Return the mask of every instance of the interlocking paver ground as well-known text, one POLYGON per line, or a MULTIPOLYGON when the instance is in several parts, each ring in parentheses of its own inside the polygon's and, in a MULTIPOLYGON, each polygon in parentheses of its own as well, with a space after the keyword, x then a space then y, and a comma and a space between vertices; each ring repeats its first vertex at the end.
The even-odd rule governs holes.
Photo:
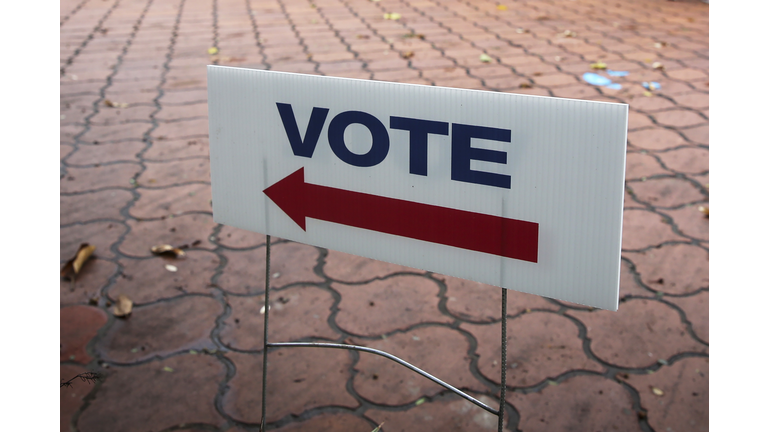
MULTIPOLYGON (((96 250, 74 282, 61 280, 61 379, 91 370, 103 376, 95 385, 79 381, 61 391, 61 429, 83 431, 257 431, 261 414, 261 380, 265 236, 215 224, 211 218, 206 77, 208 64, 625 103, 630 106, 620 302, 616 313, 510 291, 506 430, 708 431, 709 248, 708 221, 698 208, 708 207, 709 7, 700 1, 634 0, 98 0, 61 0, 61 187, 61 265, 84 243, 96 245, 96 250), (597 60, 629 73, 620 91, 590 86, 581 77, 597 60), (186 247, 186 258, 153 257, 149 248, 164 243, 186 247), (135 301, 129 318, 115 318, 112 308, 121 293, 135 301), (641 83, 650 81, 661 84, 649 96, 641 83), (384 19, 384 13, 400 13, 400 20, 384 19)), ((493 406, 498 405, 500 293, 497 288, 273 238, 271 340, 348 342, 383 349, 412 361, 493 406)), ((383 431, 443 431, 496 430, 496 418, 406 369, 366 353, 333 350, 277 349, 269 355, 268 430, 369 431, 384 421, 383 431)))

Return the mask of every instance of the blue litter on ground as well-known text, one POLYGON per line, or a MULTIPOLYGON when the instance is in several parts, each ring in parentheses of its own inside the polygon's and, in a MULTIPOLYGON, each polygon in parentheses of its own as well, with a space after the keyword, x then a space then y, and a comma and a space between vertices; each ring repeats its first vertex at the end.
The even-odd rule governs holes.
POLYGON ((618 90, 622 88, 621 84, 613 83, 609 78, 593 73, 584 73, 582 77, 587 83, 598 86, 604 86, 610 89, 618 90))
POLYGON ((629 75, 629 72, 627 71, 619 71, 607 70, 607 72, 610 76, 623 77, 629 75))
POLYGON ((587 83, 598 86, 605 86, 610 84, 613 82, 609 78, 593 73, 584 73, 582 77, 587 83))
POLYGON ((651 85, 653 86, 653 90, 656 90, 661 88, 661 85, 657 82, 643 82, 642 85, 645 88, 650 90, 651 85))

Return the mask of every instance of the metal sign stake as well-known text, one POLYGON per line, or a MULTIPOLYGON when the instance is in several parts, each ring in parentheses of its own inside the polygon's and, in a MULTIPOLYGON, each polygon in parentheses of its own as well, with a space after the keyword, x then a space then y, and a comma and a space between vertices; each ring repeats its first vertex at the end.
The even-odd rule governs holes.
POLYGON ((507 321, 507 290, 502 287, 502 315, 501 319, 502 331, 502 341, 501 350, 502 354, 501 367, 500 403, 498 411, 477 399, 421 369, 393 355, 383 351, 367 347, 348 344, 309 342, 279 342, 269 343, 268 338, 269 299, 270 257, 271 235, 266 236, 266 268, 264 326, 264 341, 262 373, 262 413, 260 427, 260 431, 266 431, 267 369, 268 349, 278 347, 314 347, 352 350, 371 353, 384 357, 401 365, 438 384, 488 412, 498 416, 498 431, 501 432, 503 428, 504 409, 506 390, 506 355, 507 341, 506 337, 507 321))

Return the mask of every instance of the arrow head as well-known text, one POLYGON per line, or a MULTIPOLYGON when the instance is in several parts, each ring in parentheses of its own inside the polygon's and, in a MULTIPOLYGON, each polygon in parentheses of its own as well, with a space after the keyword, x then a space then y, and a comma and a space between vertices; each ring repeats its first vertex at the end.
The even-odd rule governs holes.
POLYGON ((304 169, 303 167, 282 179, 263 191, 271 200, 293 220, 306 232, 307 194, 307 188, 304 179, 304 169))

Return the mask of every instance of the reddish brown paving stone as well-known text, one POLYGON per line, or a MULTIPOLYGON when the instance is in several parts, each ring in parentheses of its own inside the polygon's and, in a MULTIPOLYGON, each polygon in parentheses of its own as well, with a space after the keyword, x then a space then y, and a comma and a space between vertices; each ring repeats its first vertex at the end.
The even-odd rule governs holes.
POLYGON ((509 68, 499 65, 491 65, 485 66, 471 67, 469 71, 470 74, 479 78, 485 78, 500 77, 509 76, 511 73, 509 68))
POLYGON ((640 393, 641 404, 647 411, 648 424, 657 431, 676 431, 705 432, 709 430, 709 358, 684 358, 671 365, 662 367, 654 374, 633 376, 626 381, 640 393), (660 397, 653 393, 652 388, 660 389, 664 394, 660 397))
POLYGON ((669 175, 670 173, 661 166, 654 156, 646 153, 636 153, 628 153, 626 159, 626 179, 641 179, 644 177, 649 177, 655 175, 669 175))
POLYGON ((708 79, 708 75, 700 70, 694 69, 687 68, 683 69, 680 69, 667 72, 667 75, 672 78, 684 81, 688 81, 703 80, 708 79))
MULTIPOLYGON (((136 80, 137 79, 128 80, 119 78, 111 82, 109 89, 110 90, 116 93, 126 93, 130 92, 149 93, 149 94, 156 93, 158 85, 160 84, 158 79, 146 79, 136 80)), ((116 77, 120 75, 119 73, 116 77)))
MULTIPOLYGON (((75 165, 85 165, 100 164, 119 161, 131 161, 135 159, 137 153, 141 151, 146 145, 145 143, 136 141, 137 142, 127 142, 92 145, 79 145, 76 151, 67 158, 67 163, 75 165)), ((119 186, 128 187, 127 183, 123 182, 119 186)))
POLYGON ((709 154, 708 150, 697 148, 679 148, 679 149, 658 153, 659 156, 667 167, 677 172, 686 173, 701 173, 709 170, 709 154))
MULTIPOLYGON (((224 247, 238 249, 252 248, 266 244, 266 235, 229 226, 223 225, 220 231, 216 238, 216 242, 224 247)), ((271 241, 274 245, 276 238, 272 237, 271 241)))
POLYGON ((81 269, 80 273, 76 276, 74 284, 69 280, 61 278, 60 283, 60 302, 62 305, 83 304, 89 303, 92 298, 99 297, 101 289, 108 285, 110 278, 116 275, 118 271, 118 267, 115 263, 105 260, 91 257, 81 269))
MULTIPOLYGON (((188 90, 184 91, 174 90, 166 90, 160 100, 160 104, 176 104, 195 103, 207 100, 207 90, 188 90)), ((163 134, 155 134, 152 136, 159 136, 163 134)))
POLYGON ((187 212, 211 212, 211 186, 204 184, 192 184, 187 185, 154 189, 139 188, 140 198, 129 211, 134 218, 144 219, 166 217, 172 215, 180 215, 187 212))
POLYGON ((210 241, 209 237, 217 225, 213 220, 212 216, 207 214, 190 214, 158 220, 143 221, 129 220, 126 223, 130 229, 119 246, 119 250, 125 255, 137 257, 152 257, 151 248, 155 246, 166 244, 176 247, 185 246, 195 248, 211 249, 215 247, 210 241))
POLYGON ((373 79, 377 81, 401 81, 399 80, 418 78, 419 74, 418 72, 410 69, 400 69, 396 70, 392 70, 375 72, 373 74, 373 79))
POLYGON ((422 72, 422 76, 428 79, 437 80, 447 80, 457 78, 463 78, 467 77, 467 72, 465 69, 457 67, 442 67, 440 68, 424 70, 422 72))
POLYGON ((224 420, 216 411, 213 401, 218 390, 218 383, 225 379, 225 366, 213 356, 190 354, 128 367, 115 367, 109 369, 109 374, 101 386, 95 398, 80 416, 77 427, 81 431, 86 432, 107 430, 117 432, 160 430, 181 424, 202 423, 218 427, 223 426, 224 420), (163 369, 168 367, 172 372, 163 369))
POLYGON ((176 352, 189 350, 216 349, 215 345, 210 338, 210 334, 216 325, 216 319, 225 309, 216 299, 200 296, 188 296, 143 306, 134 305, 131 315, 126 318, 116 318, 113 324, 102 338, 96 343, 95 348, 105 360, 121 363, 134 363, 158 356, 166 356, 176 352))
POLYGON ((687 138, 696 143, 707 145, 709 144, 709 128, 708 124, 703 126, 695 127, 696 128, 685 129, 681 131, 687 138))
POLYGON ((159 120, 164 121, 175 120, 194 117, 204 117, 208 115, 208 107, 207 103, 195 103, 197 104, 192 104, 176 106, 164 106, 163 109, 155 116, 159 120))
POLYGON ((62 160, 72 153, 76 150, 74 145, 60 143, 60 159, 62 160))
POLYGON ((364 285, 348 285, 334 282, 331 287, 341 294, 342 300, 338 306, 339 311, 336 317, 336 323, 342 329, 350 333, 365 336, 376 336, 399 329, 406 328, 421 322, 450 323, 453 319, 441 314, 437 308, 439 288, 436 283, 425 277, 404 275, 374 281, 364 285))
POLYGON ((514 75, 503 77, 497 77, 485 79, 485 83, 487 87, 503 90, 507 90, 513 92, 517 92, 514 90, 520 89, 520 85, 523 83, 529 84, 529 81, 525 78, 514 75))
MULTIPOLYGON (((71 387, 60 387, 60 431, 68 431, 72 430, 70 426, 74 416, 83 404, 83 399, 94 389, 94 384, 85 382, 78 378, 72 382, 71 387)), ((65 382, 82 373, 89 372, 85 367, 74 365, 60 365, 60 376, 61 382, 65 382)))
POLYGON ((138 177, 137 181, 140 185, 148 187, 163 187, 192 182, 210 182, 210 170, 208 158, 191 158, 177 161, 163 162, 145 162, 146 170, 138 177))
POLYGON ((688 206, 675 210, 663 210, 663 212, 671 217, 678 228, 683 234, 705 241, 709 241, 709 221, 699 209, 700 206, 688 206))
MULTIPOLYGON (((125 103, 129 104, 129 107, 139 105, 150 106, 154 106, 153 100, 156 96, 156 92, 140 92, 136 91, 132 92, 118 92, 108 88, 105 92, 105 99, 113 101, 117 103, 125 103)), ((141 124, 142 128, 135 130, 128 129, 129 133, 127 135, 124 133, 121 138, 130 138, 132 134, 134 138, 141 138, 143 133, 150 129, 151 123, 141 124)), ((98 131, 102 134, 109 132, 103 131, 98 131)), ((93 141, 91 139, 86 141, 93 141)))
POLYGON ((708 122, 707 120, 695 112, 687 110, 677 109, 654 113, 654 117, 657 122, 663 125, 674 127, 682 127, 698 125, 708 122))
POLYGON ((709 291, 703 291, 691 296, 685 297, 678 297, 666 296, 665 300, 670 302, 680 307, 685 313, 687 319, 691 324, 693 332, 701 339, 708 343, 709 339, 709 291))
POLYGON ((552 74, 544 75, 533 77, 534 82, 539 85, 550 87, 570 85, 580 82, 576 78, 571 75, 560 73, 556 74, 552 74))
POLYGON ((60 361, 71 361, 83 364, 88 363, 92 358, 86 351, 86 346, 96 335, 98 331, 107 321, 107 315, 103 310, 93 307, 77 305, 75 306, 63 307, 60 311, 60 336, 61 340, 60 355, 60 361))
POLYGON ((91 125, 89 129, 80 138, 81 141, 89 143, 101 143, 128 140, 141 140, 145 132, 151 128, 152 124, 148 121, 139 123, 129 123, 103 126, 95 125, 91 125))
MULTIPOLYGON (((359 403, 345 390, 351 364, 350 354, 344 350, 313 348, 285 348, 270 350, 268 363, 267 392, 267 422, 273 422, 291 414, 298 415, 307 410, 324 406, 356 408, 359 403)), ((225 413, 240 421, 257 424, 261 419, 262 373, 262 354, 246 354, 231 352, 226 355, 234 364, 236 371, 235 375, 229 383, 229 391, 224 395, 223 405, 225 413)))
POLYGON ((709 287, 709 264, 707 251, 698 246, 687 244, 670 244, 643 252, 623 252, 624 256, 633 262, 644 283, 656 290, 671 294, 686 294, 705 287, 709 287))
POLYGON ((438 79, 434 80, 435 86, 440 86, 454 88, 458 88, 480 90, 486 90, 481 81, 475 78, 467 77, 468 78, 452 79, 438 79))
POLYGON ((91 222, 93 223, 71 225, 60 229, 60 259, 62 263, 74 258, 82 243, 87 243, 97 247, 90 258, 114 258, 111 247, 127 230, 124 224, 113 222, 91 222))
POLYGON ((185 257, 178 259, 158 256, 147 259, 139 259, 123 258, 119 260, 122 267, 121 273, 109 290, 108 294, 114 301, 120 295, 126 295, 136 304, 144 304, 158 300, 176 297, 185 293, 211 294, 211 288, 210 282, 221 260, 216 254, 205 251, 187 251, 185 257), (166 266, 174 266, 177 271, 171 271, 166 266))
POLYGON ((59 190, 63 193, 73 193, 108 188, 126 188, 131 186, 130 180, 141 170, 140 165, 133 163, 116 163, 118 164, 101 165, 97 167, 82 168, 70 167, 67 168, 67 175, 61 181, 59 190))
POLYGON ((60 82, 60 96, 79 95, 87 94, 92 96, 98 96, 99 90, 103 85, 103 82, 99 81, 88 81, 82 80, 74 81, 62 80, 60 82))
POLYGON ((644 209, 625 209, 623 213, 622 246, 622 250, 635 250, 657 245, 661 244, 667 241, 685 241, 686 239, 674 233, 669 225, 664 223, 663 219, 660 215, 644 209))
POLYGON ((630 109, 628 119, 628 129, 630 130, 648 126, 652 126, 653 124, 649 117, 645 114, 630 109))
MULTIPOLYGON (((452 394, 444 397, 438 397, 404 411, 389 411, 370 409, 366 411, 366 416, 372 419, 377 424, 383 423, 382 432, 407 432, 415 430, 450 432, 479 431, 497 431, 498 417, 488 412, 466 400, 452 394)), ((498 408, 498 401, 484 395, 472 394, 472 396, 494 409, 498 408)), ((504 424, 505 431, 508 427, 508 417, 505 417, 504 424)))
POLYGON ((78 222, 86 222, 101 219, 110 219, 123 220, 120 209, 126 206, 129 202, 133 200, 133 196, 129 191, 123 190, 106 190, 102 191, 72 195, 64 195, 60 197, 60 225, 66 225, 78 222))
POLYGON ((630 186, 638 199, 657 207, 674 207, 697 202, 707 199, 704 195, 689 182, 679 178, 656 178, 645 181, 637 182, 631 182, 630 186))
MULTIPOLYGON (((499 287, 443 275, 435 275, 435 278, 443 280, 447 287, 446 294, 447 300, 445 304, 449 312, 460 319, 476 322, 491 322, 501 319, 502 293, 499 287)), ((540 296, 509 290, 507 293, 508 301, 507 315, 515 315, 527 309, 547 309, 556 310, 557 306, 540 296)))
POLYGON ((620 271, 620 288, 619 297, 622 298, 628 296, 648 296, 654 294, 641 286, 635 279, 635 275, 633 274, 627 261, 622 259, 620 271))
POLYGON ((652 366, 660 359, 666 359, 684 352, 708 353, 708 348, 695 340, 688 334, 686 327, 677 311, 663 302, 645 299, 630 299, 621 303, 617 312, 597 310, 589 312, 583 311, 569 311, 568 314, 580 320, 587 328, 587 336, 591 341, 590 348, 599 359, 617 366, 631 368, 643 368, 652 366))
POLYGON ((656 128, 634 131, 628 133, 628 142, 633 146, 649 150, 662 150, 688 144, 679 134, 667 129, 656 127, 656 128))
POLYGON ((696 92, 675 96, 674 98, 677 103, 681 105, 697 109, 705 109, 709 108, 709 95, 705 93, 696 92))
POLYGON ((641 431, 629 392, 616 382, 599 376, 575 376, 555 385, 546 387, 537 393, 524 394, 507 392, 507 399, 518 411, 520 415, 519 429, 527 432, 548 431, 641 431))
POLYGON ((659 77, 659 79, 654 79, 652 80, 658 82, 662 85, 661 89, 657 90, 656 92, 661 94, 668 95, 673 97, 684 94, 688 94, 696 88, 690 84, 682 82, 677 82, 659 77))
POLYGON ((419 273, 423 273, 422 271, 403 266, 398 265, 348 254, 336 251, 329 250, 323 268, 325 275, 337 281, 354 283, 355 282, 361 282, 384 277, 391 274, 400 272, 419 273))
POLYGON ((636 97, 632 99, 629 104, 632 109, 635 109, 640 111, 652 113, 664 109, 674 108, 675 104, 664 98, 660 97, 655 97, 636 97))
MULTIPOLYGON (((548 378, 552 378, 573 369, 603 371, 603 367, 588 358, 584 352, 578 328, 572 321, 565 317, 552 313, 534 311, 509 320, 507 331, 507 385, 513 387, 524 387, 534 385, 548 378)), ((500 384, 501 338, 501 324, 477 325, 462 323, 461 328, 470 332, 477 339, 478 369, 489 380, 500 384)))
MULTIPOLYGON (((278 288, 297 283, 316 283, 323 282, 322 278, 315 274, 313 270, 321 253, 314 247, 292 242, 272 244, 270 270, 271 276, 270 283, 272 288, 278 288)), ((236 251, 224 251, 220 252, 227 260, 220 276, 217 281, 217 285, 226 291, 239 294, 247 294, 257 292, 263 292, 265 284, 266 258, 266 247, 260 247, 254 250, 236 251)))
MULTIPOLYGON (((485 390, 483 384, 471 375, 470 371, 469 342, 466 337, 456 330, 440 326, 431 326, 412 329, 407 332, 394 334, 385 339, 373 340, 354 339, 351 343, 380 350, 396 356, 460 389, 485 390)), ((385 405, 402 405, 414 402, 422 396, 431 397, 443 391, 443 387, 388 359, 371 353, 360 353, 360 359, 355 366, 357 373, 354 377, 353 385, 358 394, 373 403, 385 405)))
MULTIPOLYGON (((134 123, 138 121, 150 122, 151 116, 158 108, 153 105, 136 105, 125 108, 114 108, 108 107, 103 104, 99 108, 99 112, 90 118, 90 123, 97 126, 110 126, 120 124, 134 123)), ((120 100, 110 100, 116 104, 126 103, 120 100)), ((144 129, 148 129, 149 124, 145 124, 144 129)))
POLYGON ((154 141, 162 141, 166 139, 178 139, 183 137, 208 136, 208 123, 207 119, 196 119, 192 120, 186 120, 170 122, 160 123, 158 127, 150 133, 154 141))
MULTIPOLYGON (((340 335, 328 325, 328 320, 334 300, 331 294, 317 287, 305 286, 297 286, 282 290, 271 290, 270 324, 269 340, 283 342, 294 341, 311 337, 332 340, 338 339, 340 335)), ((232 309, 230 315, 224 320, 220 335, 221 342, 232 348, 242 350, 261 350, 263 346, 263 329, 264 315, 260 312, 264 305, 264 295, 250 297, 228 296, 227 301, 232 309)))
POLYGON ((569 98, 576 99, 583 99, 596 96, 599 94, 595 88, 582 85, 574 85, 572 86, 553 88, 552 91, 555 97, 569 98))
POLYGON ((341 413, 335 414, 321 414, 308 420, 302 422, 290 423, 274 430, 289 432, 308 431, 317 432, 323 432, 352 431, 367 432, 376 428, 369 422, 362 418, 351 414, 341 413))
POLYGON ((208 157, 209 153, 209 143, 207 137, 196 137, 192 138, 186 138, 170 140, 165 140, 153 142, 151 146, 144 154, 145 160, 162 161, 190 157, 208 157))

